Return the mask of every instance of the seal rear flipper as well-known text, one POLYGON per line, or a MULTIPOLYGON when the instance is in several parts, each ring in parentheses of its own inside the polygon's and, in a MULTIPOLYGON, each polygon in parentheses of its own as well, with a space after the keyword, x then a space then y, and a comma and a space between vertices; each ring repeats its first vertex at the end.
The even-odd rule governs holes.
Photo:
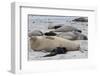
POLYGON ((52 50, 50 54, 43 56, 45 57, 49 57, 54 56, 58 54, 65 54, 67 52, 66 48, 62 47, 57 47, 56 49, 52 50))
POLYGON ((51 52, 51 53, 44 56, 42 57, 49 57, 54 56, 58 53, 54 52, 51 52))

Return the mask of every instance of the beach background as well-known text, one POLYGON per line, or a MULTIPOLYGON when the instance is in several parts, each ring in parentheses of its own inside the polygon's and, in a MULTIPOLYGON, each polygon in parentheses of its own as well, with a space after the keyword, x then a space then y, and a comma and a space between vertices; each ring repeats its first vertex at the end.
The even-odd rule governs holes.
MULTIPOLYGON (((61 24, 63 24, 67 26, 72 26, 77 28, 81 30, 82 32, 82 34, 86 35, 88 38, 88 22, 81 22, 73 21, 73 20, 81 17, 77 16, 51 16, 35 15, 28 15, 28 33, 29 33, 35 30, 39 30, 43 32, 44 33, 49 31, 52 29, 48 29, 49 26, 53 26, 61 24)), ((49 52, 46 53, 42 52, 37 52, 33 50, 30 48, 30 43, 28 46, 28 60, 54 60, 58 59, 56 60, 61 59, 77 59, 84 58, 88 58, 88 40, 80 40, 81 49, 83 52, 78 51, 80 50, 73 51, 69 51, 65 54, 57 54, 56 56, 48 57, 42 57, 45 55, 49 54, 49 52)))

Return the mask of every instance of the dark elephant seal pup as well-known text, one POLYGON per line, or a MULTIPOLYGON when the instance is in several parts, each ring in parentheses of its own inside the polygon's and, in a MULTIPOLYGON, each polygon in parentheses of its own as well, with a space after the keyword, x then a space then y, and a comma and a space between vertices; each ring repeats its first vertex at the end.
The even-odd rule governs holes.
POLYGON ((29 33, 28 34, 29 37, 36 36, 42 36, 44 34, 42 32, 38 30, 35 30, 29 33))

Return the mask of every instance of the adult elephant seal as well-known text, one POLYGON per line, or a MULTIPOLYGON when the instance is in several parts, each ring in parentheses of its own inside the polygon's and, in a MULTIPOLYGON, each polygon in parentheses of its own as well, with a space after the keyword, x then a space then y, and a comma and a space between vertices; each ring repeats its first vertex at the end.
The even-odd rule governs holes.
POLYGON ((76 41, 73 41, 59 37, 53 36, 32 36, 30 39, 31 50, 32 49, 36 51, 47 50, 49 50, 54 49, 58 47, 63 47, 69 51, 71 51, 78 50, 80 47, 80 41, 76 40, 78 41, 74 40, 76 41))
POLYGON ((73 31, 71 32, 64 32, 57 35, 59 37, 60 37, 71 40, 88 40, 87 36, 84 35, 84 34, 77 32, 73 31))
POLYGON ((63 26, 54 30, 56 32, 65 32, 76 31, 81 33, 82 31, 72 26, 63 26))
POLYGON ((35 30, 29 33, 28 34, 29 37, 36 36, 42 36, 44 34, 42 32, 38 30, 35 30))

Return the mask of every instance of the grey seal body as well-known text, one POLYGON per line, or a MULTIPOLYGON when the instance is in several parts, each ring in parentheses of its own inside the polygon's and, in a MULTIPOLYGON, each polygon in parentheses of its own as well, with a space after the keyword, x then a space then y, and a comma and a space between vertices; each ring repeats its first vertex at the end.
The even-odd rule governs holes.
POLYGON ((56 36, 61 37, 63 37, 61 38, 72 40, 76 40, 77 36, 78 35, 74 34, 74 32, 63 32, 65 33, 61 33, 56 36))
POLYGON ((71 40, 87 40, 88 39, 87 36, 84 35, 84 34, 77 32, 74 31, 70 32, 64 32, 57 35, 59 37, 60 37, 71 40))

